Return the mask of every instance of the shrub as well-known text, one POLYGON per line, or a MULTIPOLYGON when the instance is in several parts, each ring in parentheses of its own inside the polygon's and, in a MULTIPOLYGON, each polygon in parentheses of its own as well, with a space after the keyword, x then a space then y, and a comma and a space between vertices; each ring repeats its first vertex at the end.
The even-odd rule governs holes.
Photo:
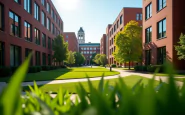
POLYGON ((28 72, 31 73, 37 73, 38 71, 38 67, 36 66, 30 66, 28 72))
POLYGON ((0 77, 5 77, 10 76, 12 72, 11 73, 11 68, 9 67, 0 67, 0 77))
POLYGON ((67 68, 67 66, 63 65, 61 65, 60 68, 67 68))
POLYGON ((11 72, 14 73, 17 69, 18 67, 17 66, 13 66, 12 68, 11 66, 11 72))
POLYGON ((164 69, 164 65, 150 65, 147 67, 147 71, 150 72, 154 72, 158 69, 159 69, 158 72, 160 73, 165 72, 164 69))
POLYGON ((137 71, 147 71, 147 66, 142 66, 138 65, 134 67, 134 70, 137 71))
POLYGON ((42 70, 44 71, 48 71, 52 69, 50 67, 52 66, 42 66, 42 70))
POLYGON ((100 67, 105 67, 102 65, 100 65, 100 67))
POLYGON ((42 67, 41 66, 37 66, 37 72, 41 72, 42 71, 42 67))
POLYGON ((113 68, 117 67, 116 64, 112 64, 111 67, 113 68))

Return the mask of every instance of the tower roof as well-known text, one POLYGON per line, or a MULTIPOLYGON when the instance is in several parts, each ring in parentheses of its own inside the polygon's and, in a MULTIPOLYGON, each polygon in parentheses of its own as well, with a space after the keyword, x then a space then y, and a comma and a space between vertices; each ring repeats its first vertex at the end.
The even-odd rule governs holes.
POLYGON ((83 28, 81 26, 78 32, 84 32, 83 28))

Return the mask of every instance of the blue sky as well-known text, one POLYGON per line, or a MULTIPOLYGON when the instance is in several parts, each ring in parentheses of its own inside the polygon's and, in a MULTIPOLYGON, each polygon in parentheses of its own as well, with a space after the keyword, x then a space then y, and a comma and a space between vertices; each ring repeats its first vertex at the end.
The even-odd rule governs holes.
POLYGON ((123 7, 142 7, 142 0, 52 0, 62 19, 64 23, 64 32, 75 32, 76 34, 80 27, 83 27, 85 31, 86 42, 99 43, 102 36, 106 31, 106 28, 108 24, 112 24, 123 7))

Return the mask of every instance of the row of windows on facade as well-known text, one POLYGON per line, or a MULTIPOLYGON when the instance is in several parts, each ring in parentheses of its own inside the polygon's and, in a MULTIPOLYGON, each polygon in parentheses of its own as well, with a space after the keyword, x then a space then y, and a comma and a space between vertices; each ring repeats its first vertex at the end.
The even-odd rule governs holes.
MULTIPOLYGON (((166 59, 166 46, 158 48, 157 49, 157 64, 161 65, 162 63, 163 65, 166 59)), ((150 65, 151 64, 152 54, 152 50, 145 50, 145 65, 150 65)))
POLYGON ((115 52, 116 48, 115 45, 113 49, 112 47, 110 50, 110 55, 111 55, 115 52))
POLYGON ((96 50, 98 48, 94 47, 96 48, 81 48, 81 50, 96 50))
POLYGON ((114 44, 115 37, 114 35, 114 38, 111 39, 109 43, 110 43, 110 46, 114 44))
MULTIPOLYGON (((10 11, 9 13, 10 21, 10 34, 15 36, 17 37, 21 37, 20 34, 20 20, 19 16, 18 16, 14 13, 10 11)), ((27 41, 32 42, 33 42, 32 31, 32 25, 26 21, 24 23, 24 37, 27 41)), ((35 37, 34 42, 38 45, 40 45, 41 40, 40 39, 40 34, 41 34, 40 30, 39 30, 36 28, 34 28, 34 39, 35 37)), ((43 32, 42 34, 42 43, 43 47, 46 47, 46 36, 43 32)), ((51 49, 51 39, 52 38, 48 37, 48 48, 51 49)), ((52 42, 53 44, 53 39, 52 42)))
MULTIPOLYGON (((118 19, 116 24, 114 24, 114 28, 111 29, 109 34, 110 36, 114 34, 113 33, 120 27, 118 26, 122 24, 123 16, 121 14, 119 21, 118 19)), ((142 20, 142 13, 137 13, 136 16, 136 20, 142 20)), ((122 31, 122 29, 119 30, 122 31)))
MULTIPOLYGON (((157 23, 157 39, 161 39, 166 37, 166 18, 163 19, 157 23)), ((148 43, 152 41, 152 26, 151 26, 146 29, 145 30, 145 43, 148 43)))
MULTIPOLYGON (((47 1, 47 5, 44 4, 46 3, 45 0, 41 0, 42 4, 42 5, 47 6, 47 11, 50 15, 51 13, 51 16, 53 19, 57 24, 60 28, 62 31, 63 29, 62 21, 61 23, 59 18, 58 20, 56 13, 55 15, 53 8, 51 11, 51 7, 49 3, 47 1)), ((45 15, 44 11, 41 11, 41 14, 42 18, 41 22, 43 26, 47 27, 48 31, 49 30, 50 30, 51 21, 50 20, 48 16, 47 18, 47 26, 46 25, 46 20, 45 22, 46 18, 46 13, 45 15)), ((34 6, 34 18, 39 21, 40 21, 40 8, 39 6, 35 1, 34 6)), ((31 10, 32 4, 31 0, 24 0, 24 8, 27 12, 31 14, 32 13, 31 10)), ((16 2, 20 4, 20 0, 13 0, 16 2)), ((54 27, 54 23, 52 23, 53 29, 54 27)))
MULTIPOLYGON (((146 20, 150 18, 151 16, 152 18, 152 3, 153 2, 149 3, 150 4, 146 6, 145 9, 145 18, 146 20)), ((166 0, 157 0, 157 12, 158 12, 164 8, 166 7, 166 0)))
POLYGON ((82 54, 91 54, 96 53, 96 51, 92 52, 94 51, 86 51, 88 52, 84 51, 81 51, 82 54))
POLYGON ((87 56, 84 58, 89 59, 87 58, 92 58, 92 56, 87 56))
MULTIPOLYGON (((24 52, 21 52, 21 47, 13 45, 10 45, 10 65, 13 66, 19 66, 21 64, 22 60, 22 55, 20 55, 24 52)), ((42 64, 41 63, 41 53, 39 51, 35 51, 35 65, 40 66, 40 65, 51 65, 51 59, 52 61, 51 54, 42 53, 42 64), (46 61, 47 60, 49 61, 46 61), (47 62, 49 63, 46 63, 47 62)), ((0 66, 4 66, 5 64, 5 47, 3 42, 0 42, 0 66)), ((25 48, 25 57, 27 57, 32 51, 31 49, 25 48)), ((30 62, 30 65, 33 65, 33 56, 30 62)))

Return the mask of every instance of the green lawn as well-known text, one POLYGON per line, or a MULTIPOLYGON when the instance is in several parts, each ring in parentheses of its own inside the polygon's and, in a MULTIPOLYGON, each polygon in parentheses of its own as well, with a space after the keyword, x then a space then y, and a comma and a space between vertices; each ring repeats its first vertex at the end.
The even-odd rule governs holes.
POLYGON ((185 82, 185 78, 175 78, 175 80, 183 82, 185 82))
MULTIPOLYGON (((156 76, 168 77, 170 75, 163 73, 157 73, 156 76)), ((174 77, 185 77, 185 74, 174 74, 174 77)))
MULTIPOLYGON (((23 81, 35 81, 33 80, 37 81, 50 80, 59 80, 64 79, 81 78, 86 78, 86 74, 89 77, 99 77, 103 75, 104 73, 104 76, 110 76, 119 74, 119 72, 115 72, 115 71, 110 72, 108 69, 100 68, 72 68, 70 69, 61 69, 49 71, 44 71, 37 73, 29 73, 27 74, 25 80, 23 81)), ((0 81, 4 81, 6 82, 8 81, 10 77, 5 77, 7 78, 0 78, 0 81)))
MULTIPOLYGON (((80 84, 78 83, 66 83, 62 84, 49 84, 41 86, 38 87, 44 92, 50 92, 57 93, 60 87, 64 88, 63 89, 63 90, 67 90, 71 93, 76 93, 76 87, 80 84)), ((142 82, 142 83, 146 85, 147 84, 149 79, 148 78, 144 78, 140 76, 133 75, 131 76, 126 77, 121 79, 124 80, 127 86, 129 87, 133 87, 138 80, 143 79, 142 82)), ((105 80, 106 82, 109 81, 109 84, 113 86, 114 86, 117 81, 118 83, 118 79, 113 79, 109 80, 105 80)), ((81 82, 81 83, 86 90, 87 91, 89 91, 88 84, 87 82, 81 82)), ((93 86, 97 87, 99 83, 99 81, 92 81, 93 86)), ((157 81, 155 81, 155 86, 156 86, 160 83, 157 81)), ((27 90, 28 90, 28 87, 25 87, 22 89, 27 90)))

